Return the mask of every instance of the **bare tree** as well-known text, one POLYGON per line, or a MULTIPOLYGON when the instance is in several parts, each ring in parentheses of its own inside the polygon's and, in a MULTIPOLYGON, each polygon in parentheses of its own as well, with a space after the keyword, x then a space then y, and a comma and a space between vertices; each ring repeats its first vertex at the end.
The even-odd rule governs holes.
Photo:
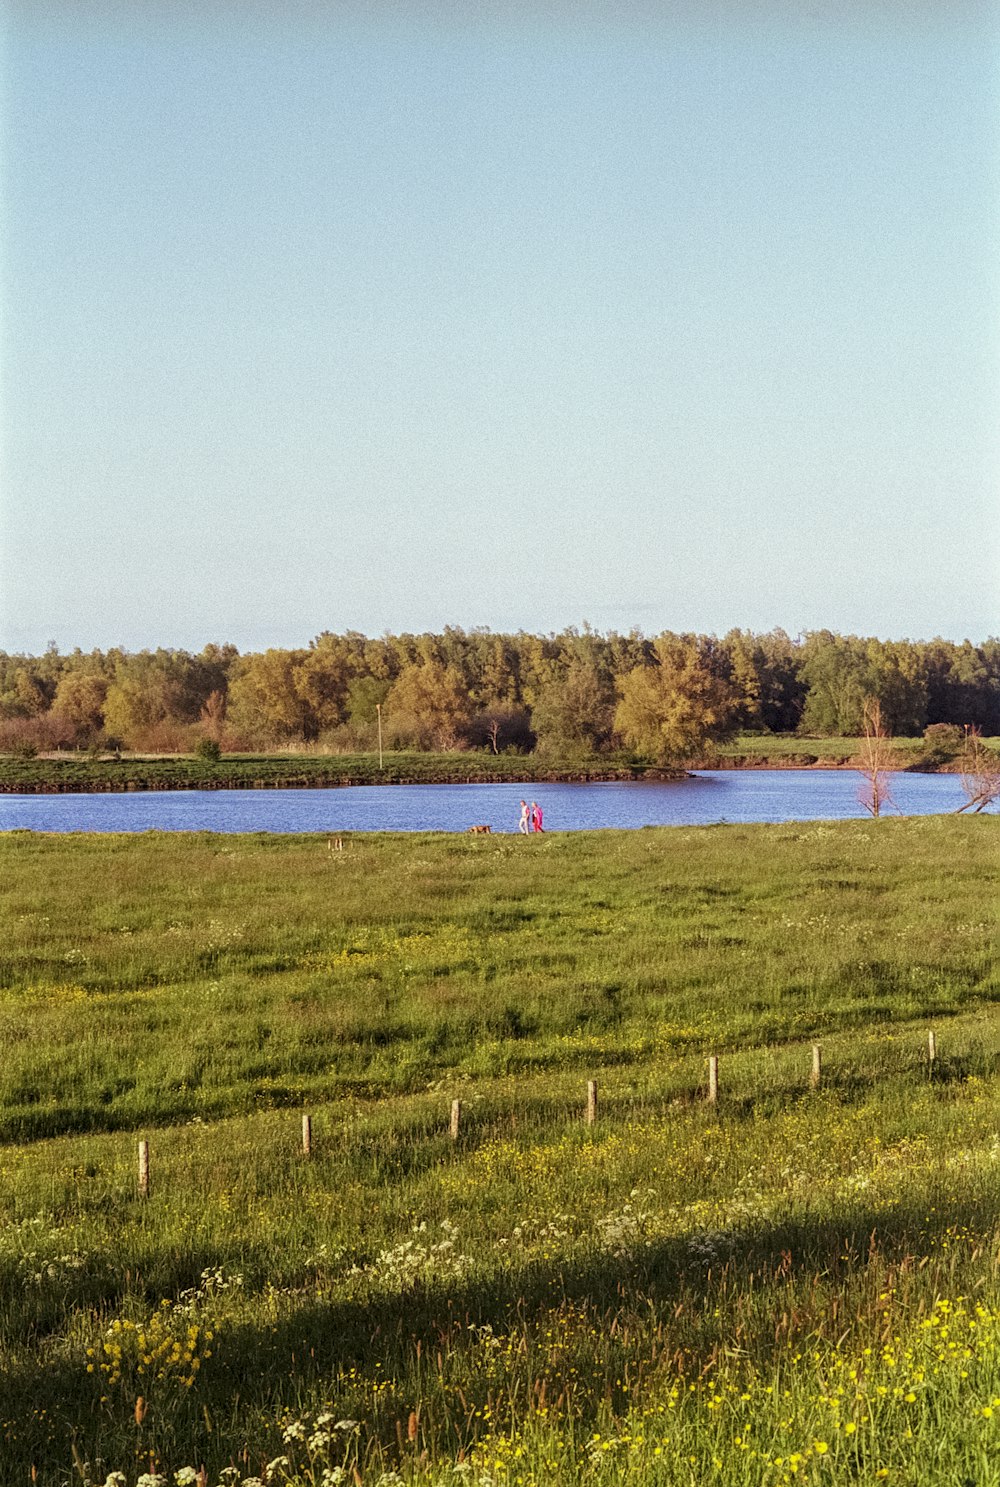
POLYGON ((494 755, 498 755, 499 751, 498 746, 498 740, 500 729, 500 721, 496 717, 492 717, 489 722, 487 731, 494 755))
POLYGON ((890 790, 890 776, 897 763, 891 740, 884 730, 880 704, 877 698, 867 697, 863 704, 863 737, 857 765, 862 781, 858 791, 858 798, 863 807, 876 820, 886 807, 898 809, 890 790))
POLYGON ((205 737, 221 744, 225 733, 226 713, 226 698, 220 690, 213 690, 201 707, 200 719, 205 737))
POLYGON ((967 730, 964 750, 961 759, 961 786, 967 798, 965 803, 958 808, 958 813, 970 810, 976 814, 1000 797, 1000 757, 984 743, 979 728, 971 727, 967 730))

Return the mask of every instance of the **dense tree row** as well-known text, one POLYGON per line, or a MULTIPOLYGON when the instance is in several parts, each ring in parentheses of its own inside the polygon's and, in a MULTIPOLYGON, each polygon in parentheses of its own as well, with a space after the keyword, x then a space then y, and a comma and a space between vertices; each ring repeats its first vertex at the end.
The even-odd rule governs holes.
POLYGON ((228 749, 285 747, 311 741, 334 750, 370 749, 380 713, 386 747, 532 749, 567 755, 624 746, 653 758, 682 758, 735 729, 847 736, 859 733, 865 697, 877 698, 888 732, 914 735, 934 724, 972 725, 988 735, 1000 734, 1000 643, 880 641, 816 630, 793 642, 781 629, 762 635, 733 630, 723 638, 689 635, 598 634, 586 627, 546 636, 446 628, 443 633, 369 638, 356 632, 320 634, 307 648, 240 655, 235 647, 210 645, 197 654, 174 650, 59 653, 53 645, 39 657, 0 653, 0 748, 118 746, 145 751, 186 750, 204 736, 228 749))

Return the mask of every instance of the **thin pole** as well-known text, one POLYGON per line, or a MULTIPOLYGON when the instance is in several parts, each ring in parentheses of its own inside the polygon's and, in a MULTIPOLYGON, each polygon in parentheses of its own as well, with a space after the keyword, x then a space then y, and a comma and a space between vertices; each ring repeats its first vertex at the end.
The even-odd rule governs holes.
POLYGON ((303 1155, 307 1157, 311 1156, 312 1138, 312 1131, 311 1116, 307 1114, 303 1114, 302 1119, 302 1147, 303 1155))
POLYGON ((597 1108, 597 1082, 591 1079, 587 1084, 586 1124, 592 1125, 596 1122, 597 1108))
POLYGON ((820 1044, 812 1044, 812 1067, 810 1081, 812 1088, 818 1088, 821 1082, 822 1068, 822 1050, 820 1044))
POLYGON ((933 1066, 936 1060, 936 1036, 934 1030, 928 1030, 928 1058, 929 1064, 933 1066))
POLYGON ((378 740, 379 762, 379 770, 381 771, 383 767, 382 723, 381 710, 381 704, 376 704, 377 717, 378 723, 378 740))
POLYGON ((450 1133, 452 1141, 457 1141, 459 1134, 461 1114, 461 1101, 458 1099, 453 1099, 451 1106, 450 1133))
POLYGON ((708 1099, 710 1103, 716 1104, 718 1100, 718 1057, 712 1054, 709 1058, 709 1084, 708 1099))
POLYGON ((147 1140, 140 1140, 138 1144, 138 1188, 140 1196, 144 1198, 149 1196, 150 1186, 149 1163, 149 1144, 147 1140))

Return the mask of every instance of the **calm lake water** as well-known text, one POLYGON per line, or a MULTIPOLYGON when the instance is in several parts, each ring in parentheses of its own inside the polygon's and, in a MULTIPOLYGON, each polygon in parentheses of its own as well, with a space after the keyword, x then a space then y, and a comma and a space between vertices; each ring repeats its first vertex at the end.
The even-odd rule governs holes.
MULTIPOLYGON (((464 831, 472 824, 489 823, 495 832, 516 830, 521 796, 542 805, 546 830, 563 830, 855 818, 866 815, 858 801, 859 777, 854 772, 829 770, 702 771, 678 782, 612 782, 608 783, 363 786, 329 789, 159 792, 107 795, 84 794, 0 796, 0 828, 61 832, 213 831, 222 832, 464 831)), ((893 794, 900 811, 910 816, 956 811, 964 799, 957 776, 898 774, 893 778, 893 794)))

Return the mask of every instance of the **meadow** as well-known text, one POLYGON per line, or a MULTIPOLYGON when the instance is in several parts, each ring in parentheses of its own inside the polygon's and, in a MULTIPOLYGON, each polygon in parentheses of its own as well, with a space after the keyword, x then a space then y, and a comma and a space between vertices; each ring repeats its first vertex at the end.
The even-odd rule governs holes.
POLYGON ((512 837, 354 836, 332 851, 325 836, 0 836, 0 889, 0 1482, 124 1486, 166 1483, 488 1487, 887 1482, 915 1487, 1000 1483, 1000 981, 995 960, 997 819, 953 817, 512 837), (137 1140, 150 1142, 151 1193, 136 1189, 137 1140), (720 1101, 705 1100, 708 1055, 719 1056, 720 1101), (598 1081, 597 1121, 583 1121, 587 1080, 598 1081), (822 1083, 809 1087, 812 1043, 823 1044, 822 1083), (312 1115, 312 1154, 301 1152, 301 1113, 312 1115), (452 1099, 463 1101, 457 1140, 448 1133, 452 1099))

